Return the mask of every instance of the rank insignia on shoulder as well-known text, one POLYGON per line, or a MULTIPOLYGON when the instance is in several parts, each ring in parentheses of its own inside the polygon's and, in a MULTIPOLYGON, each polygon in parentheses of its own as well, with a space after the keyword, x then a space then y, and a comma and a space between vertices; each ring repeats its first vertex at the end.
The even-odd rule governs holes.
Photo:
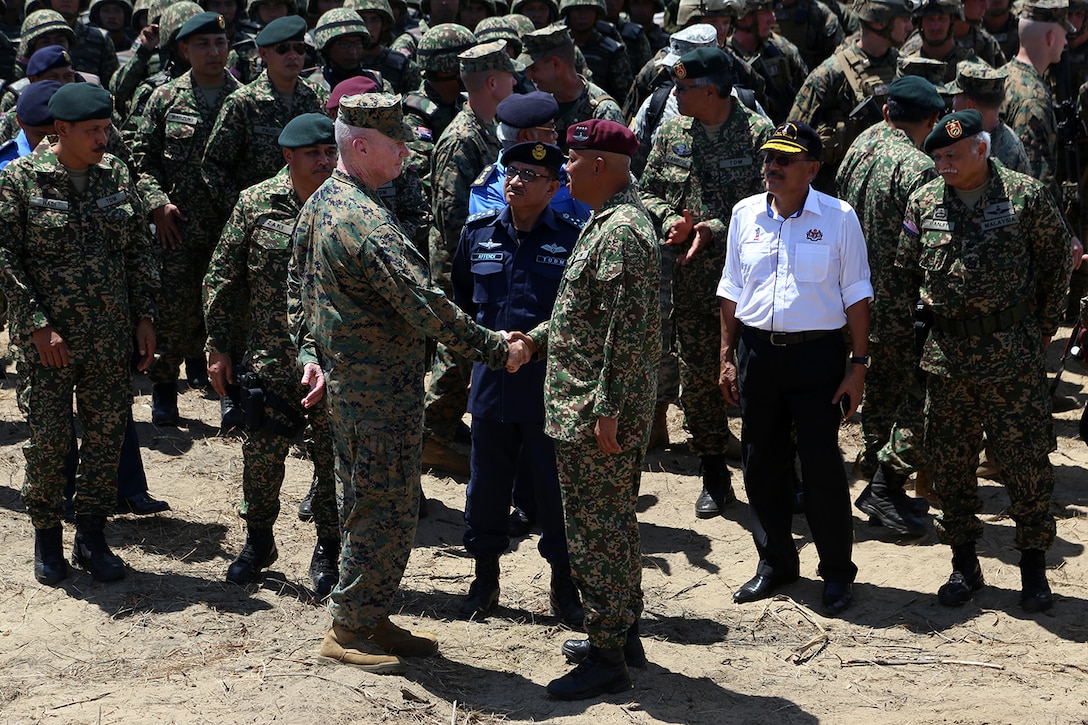
POLYGON ((585 221, 566 212, 564 212, 559 216, 563 219, 574 226, 580 229, 584 227, 585 221))
POLYGON ((472 182, 471 186, 478 187, 486 184, 495 168, 495 164, 489 164, 483 168, 483 169, 476 179, 472 182))
POLYGON ((466 219, 466 223, 488 218, 492 218, 500 212, 500 209, 492 208, 483 210, 471 215, 466 219))

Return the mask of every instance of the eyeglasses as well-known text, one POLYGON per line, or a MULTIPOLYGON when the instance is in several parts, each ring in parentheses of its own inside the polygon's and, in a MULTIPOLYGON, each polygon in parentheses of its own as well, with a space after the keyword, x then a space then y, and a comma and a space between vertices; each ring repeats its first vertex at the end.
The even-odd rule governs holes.
POLYGON ((763 155, 762 162, 764 166, 774 165, 783 168, 789 167, 794 163, 800 161, 811 160, 806 156, 801 154, 791 155, 767 153, 763 155))
POLYGON ((551 126, 540 126, 532 127, 531 131, 532 130, 542 131, 543 132, 558 137, 558 133, 554 125, 551 126))
POLYGON ((288 53, 293 52, 298 55, 305 56, 307 49, 306 43, 298 42, 286 42, 275 45, 273 49, 275 53, 281 56, 286 56, 288 53))
POLYGON ((521 169, 510 166, 507 166, 504 171, 504 175, 506 179, 511 180, 515 178, 520 178, 523 183, 531 183, 538 180, 558 181, 558 179, 548 175, 536 173, 525 169, 521 169))

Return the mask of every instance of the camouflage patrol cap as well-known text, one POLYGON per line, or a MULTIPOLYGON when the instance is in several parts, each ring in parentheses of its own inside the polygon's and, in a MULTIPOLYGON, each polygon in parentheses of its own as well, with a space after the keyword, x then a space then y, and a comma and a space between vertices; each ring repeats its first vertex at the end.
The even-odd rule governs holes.
POLYGON ((994 68, 983 63, 967 61, 961 61, 957 66, 957 72, 956 79, 947 85, 947 89, 949 94, 958 94, 962 93, 969 97, 996 98, 1003 98, 1005 93, 1005 82, 1008 77, 1008 71, 1003 68, 994 68))
POLYGON ((596 10, 599 19, 604 17, 607 11, 604 0, 561 0, 559 7, 559 16, 565 18, 572 8, 584 7, 596 10))
POLYGON ((913 76, 925 78, 940 90, 944 83, 944 77, 947 65, 944 61, 918 56, 906 56, 900 55, 897 61, 897 73, 898 77, 913 76))
POLYGON ((923 144, 923 150, 927 153, 946 147, 963 139, 974 135, 984 130, 981 112, 974 109, 968 109, 949 114, 940 119, 926 138, 923 144))
POLYGON ((305 113, 295 117, 285 125, 278 138, 278 144, 283 148, 295 149, 310 146, 336 144, 335 138, 334 123, 328 116, 318 113, 305 113))
POLYGON ((460 73, 464 74, 496 71, 514 73, 524 70, 524 66, 512 60, 506 50, 506 40, 498 40, 487 43, 481 43, 463 52, 458 55, 460 73))
POLYGON ((31 57, 26 67, 26 74, 28 78, 32 78, 54 68, 71 67, 72 63, 70 54, 63 46, 53 45, 38 49, 31 57))
POLYGON ((687 26, 697 18, 706 17, 729 17, 736 18, 742 16, 745 11, 745 0, 680 0, 677 12, 677 23, 682 27, 687 26))
POLYGON ((712 25, 701 23, 684 28, 671 35, 669 43, 669 48, 667 54, 657 61, 656 65, 672 66, 685 54, 697 48, 708 47, 717 47, 717 31, 712 25))
POLYGON ((453 23, 443 23, 430 28, 421 37, 417 51, 417 55, 422 70, 432 73, 456 73, 459 69, 458 55, 476 45, 477 37, 465 26, 453 23))
POLYGON ((53 94, 49 101, 48 106, 55 120, 74 123, 83 121, 111 119, 113 111, 113 99, 109 92, 100 86, 90 83, 72 83, 64 85, 53 94))
POLYGON ((404 122, 401 96, 382 93, 369 93, 357 95, 344 96, 341 100, 338 112, 338 120, 353 127, 374 129, 394 140, 402 142, 414 141, 417 137, 413 129, 404 122))
POLYGON ((946 104, 936 86, 927 79, 917 76, 910 75, 895 79, 888 85, 887 92, 889 99, 908 106, 912 106, 933 112, 945 110, 946 104))
POLYGON ((186 40, 190 37, 196 35, 209 35, 226 34, 225 18, 220 14, 213 12, 202 12, 186 21, 175 36, 175 40, 180 41, 186 40))
POLYGON ((342 7, 329 10, 320 17, 314 31, 315 45, 319 51, 324 51, 329 43, 336 38, 348 35, 360 35, 367 39, 371 38, 365 23, 356 11, 351 9, 342 7))
POLYGON ((517 13, 512 13, 507 15, 503 16, 503 20, 513 27, 514 27, 519 36, 519 40, 525 35, 534 31, 535 27, 532 21, 525 15, 517 13))
POLYGON ((168 46, 174 42, 178 33, 189 20, 201 14, 203 10, 198 4, 189 0, 184 0, 180 2, 175 2, 164 8, 159 21, 160 29, 160 43, 164 46, 168 46))
POLYGON ((522 36, 524 51, 518 61, 527 66, 532 64, 549 52, 560 48, 573 47, 574 43, 568 28, 564 25, 551 25, 522 36))
POLYGON ((508 50, 512 50, 515 56, 521 54, 522 44, 519 31, 508 19, 513 16, 493 16, 485 18, 477 24, 474 33, 479 41, 483 43, 499 40, 506 40, 508 44, 508 50))
POLYGON ((1041 22, 1051 22, 1060 24, 1069 32, 1077 32, 1075 28, 1068 22, 1067 16, 1070 5, 1068 0, 1024 0, 1019 9, 1019 18, 1041 22))
POLYGON ((22 24, 19 47, 19 57, 26 57, 30 56, 30 49, 38 39, 49 33, 62 32, 68 37, 70 46, 76 44, 76 35, 60 13, 52 10, 38 10, 29 14, 22 24))
POLYGON ((343 7, 355 10, 360 15, 364 12, 375 12, 381 15, 385 23, 390 26, 394 25, 395 20, 388 0, 346 0, 343 7))
POLYGON ((275 46, 280 43, 292 41, 303 41, 306 35, 307 27, 306 20, 296 15, 290 15, 273 20, 256 35, 254 42, 259 48, 275 46))

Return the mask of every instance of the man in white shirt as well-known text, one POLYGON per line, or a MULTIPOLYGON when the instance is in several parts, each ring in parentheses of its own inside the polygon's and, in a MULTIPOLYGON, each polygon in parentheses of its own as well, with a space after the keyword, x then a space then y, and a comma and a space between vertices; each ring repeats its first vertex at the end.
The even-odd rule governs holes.
POLYGON ((760 600, 799 577, 799 559, 791 534, 794 492, 790 446, 791 427, 796 429, 796 449, 801 461, 806 515, 820 559, 819 574, 825 581, 822 600, 826 614, 835 616, 850 606, 856 567, 851 561, 852 523, 848 486, 837 438, 841 418, 853 416, 862 398, 867 358, 869 302, 873 295, 865 245, 857 215, 848 204, 810 188, 820 168, 821 138, 810 126, 799 122, 786 122, 761 147, 767 193, 752 196, 735 205, 729 227, 726 264, 717 292, 721 300, 721 388, 728 402, 741 407, 744 481, 752 513, 753 536, 760 559, 756 575, 733 594, 736 603, 760 600), (842 327, 849 328, 852 352, 848 362, 842 327))

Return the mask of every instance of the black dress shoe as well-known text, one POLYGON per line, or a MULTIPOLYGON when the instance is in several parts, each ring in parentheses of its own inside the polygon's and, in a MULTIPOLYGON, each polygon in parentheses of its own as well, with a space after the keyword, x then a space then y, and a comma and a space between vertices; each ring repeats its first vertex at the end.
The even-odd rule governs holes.
POLYGON ((824 585, 822 596, 822 604, 826 614, 829 616, 835 616, 846 610, 852 602, 852 584, 849 582, 827 581, 824 585))
POLYGON ((117 504, 115 510, 117 514, 126 514, 130 513, 138 515, 148 515, 171 510, 170 503, 155 499, 145 491, 128 497, 118 497, 117 504))
POLYGON ((703 488, 695 504, 695 514, 697 518, 704 519, 714 518, 720 515, 721 508, 706 488, 703 488))
POLYGON ((746 603, 756 601, 770 597, 776 588, 796 581, 799 575, 780 576, 775 574, 769 574, 757 573, 754 577, 739 588, 732 596, 735 603, 746 603))
POLYGON ((928 524, 915 511, 915 506, 901 488, 875 483, 866 487, 856 501, 854 506, 871 516, 870 520, 875 519, 883 526, 897 533, 913 537, 923 537, 928 531, 928 524))

